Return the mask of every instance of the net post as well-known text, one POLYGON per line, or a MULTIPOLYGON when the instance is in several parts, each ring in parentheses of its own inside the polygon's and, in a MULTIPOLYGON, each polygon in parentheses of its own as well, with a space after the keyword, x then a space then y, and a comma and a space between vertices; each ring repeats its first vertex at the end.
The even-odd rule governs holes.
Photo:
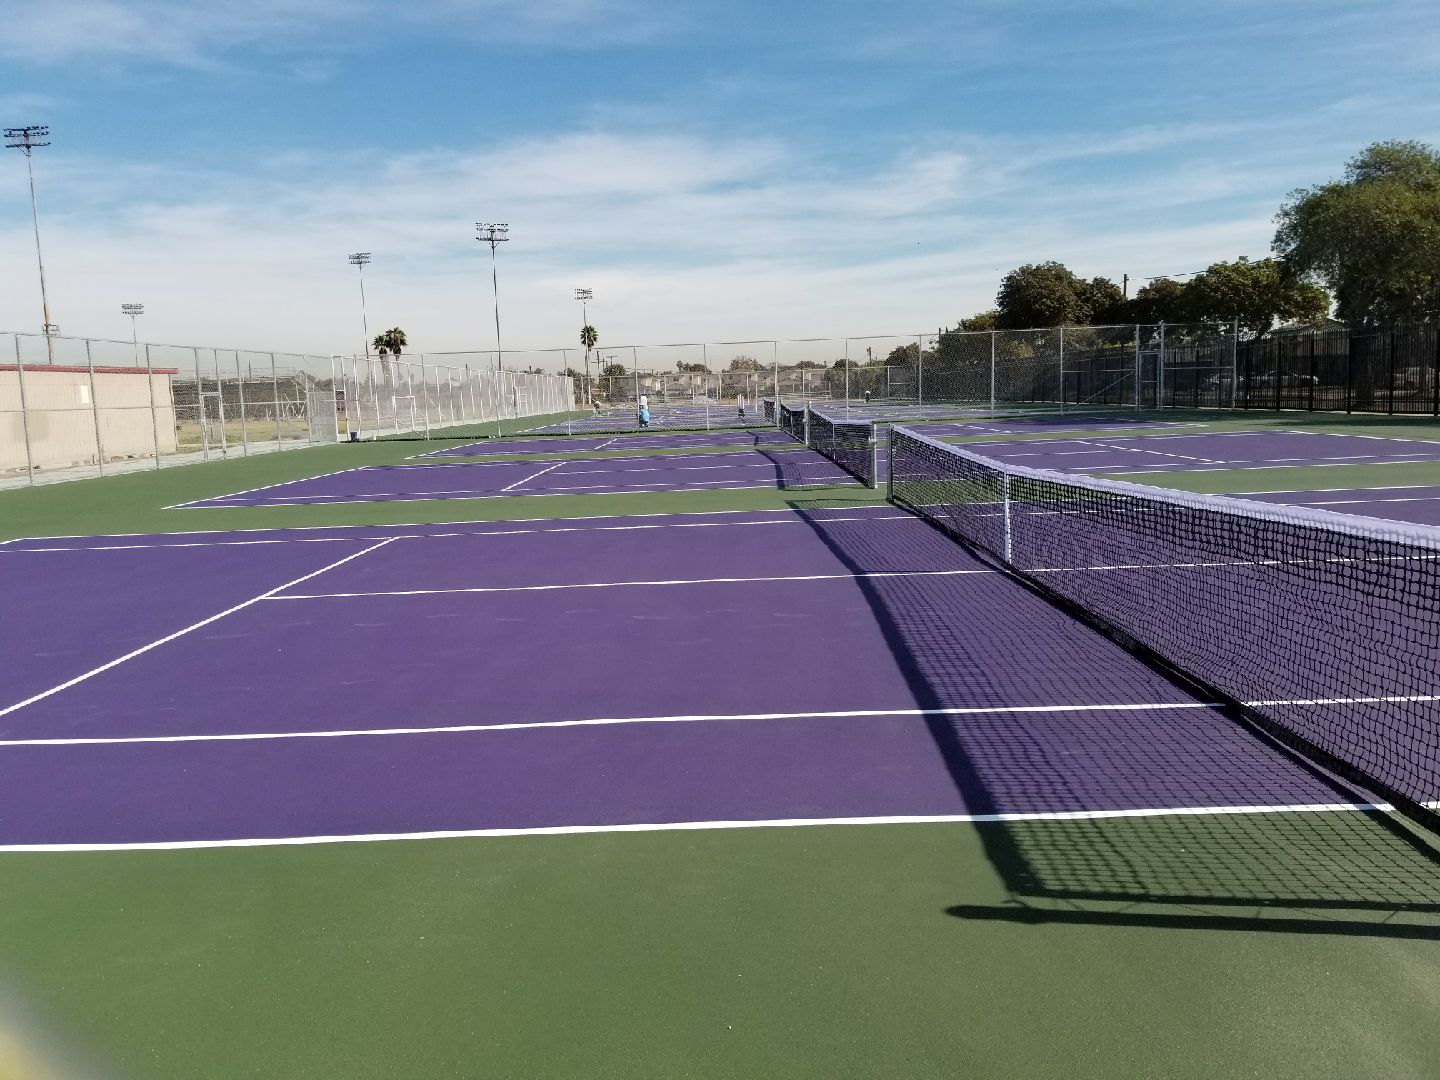
POLYGON ((872 480, 871 487, 875 490, 880 489, 879 453, 880 425, 872 419, 869 423, 870 433, 869 437, 870 451, 870 468, 872 480))
MULTIPOLYGON (((893 426, 887 429, 891 434, 887 448, 886 495, 887 501, 894 502, 895 460, 894 451, 893 426)), ((877 421, 877 436, 879 431, 879 425, 877 421)))
POLYGON ((808 447, 812 446, 811 437, 811 406, 807 399, 804 403, 803 436, 803 444, 808 447))
POLYGON ((1006 565, 1013 565, 1012 520, 1011 495, 1011 476, 1007 473, 1002 473, 1003 532, 1003 558, 1006 565))

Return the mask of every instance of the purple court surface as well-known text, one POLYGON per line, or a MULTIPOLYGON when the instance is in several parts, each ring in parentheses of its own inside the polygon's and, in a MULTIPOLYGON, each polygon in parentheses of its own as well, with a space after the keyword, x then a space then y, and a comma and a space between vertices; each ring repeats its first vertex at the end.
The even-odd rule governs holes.
POLYGON ((492 456, 512 456, 526 454, 558 454, 712 447, 748 447, 794 445, 795 439, 779 429, 762 429, 753 431, 723 431, 704 433, 679 433, 652 435, 624 435, 600 437, 568 438, 557 436, 529 439, 506 438, 474 442, 417 455, 422 458, 492 456))
POLYGON ((884 506, 847 509, 17 541, 0 545, 0 588, 8 599, 0 674, 0 846, 239 843, 517 830, 573 830, 1017 815, 1035 817, 1350 805, 1362 796, 1275 750, 908 514, 884 506))
POLYGON ((852 485, 856 482, 827 459, 792 442, 786 447, 706 454, 590 459, 534 460, 383 466, 368 466, 181 504, 185 507, 320 505, 358 502, 488 498, 514 496, 605 494, 698 490, 781 489, 827 485, 852 485))
POLYGON ((1234 497, 1317 508, 1335 512, 1428 525, 1440 526, 1440 485, 1405 485, 1370 488, 1343 488, 1295 491, 1277 491, 1239 494, 1234 497))
POLYGON ((1203 433, 1171 435, 1110 436, 1012 442, 987 442, 975 449, 989 457, 1022 466, 1070 472, 1111 474, 1323 466, 1378 465, 1440 460, 1440 442, 1387 437, 1282 431, 1274 432, 1203 433))

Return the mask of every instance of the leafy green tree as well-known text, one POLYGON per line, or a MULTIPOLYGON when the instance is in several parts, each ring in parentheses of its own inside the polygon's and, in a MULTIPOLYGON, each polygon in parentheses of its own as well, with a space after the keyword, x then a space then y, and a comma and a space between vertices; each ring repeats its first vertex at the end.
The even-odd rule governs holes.
POLYGON ((996 308, 959 320, 956 329, 963 332, 977 332, 990 331, 996 329, 999 312, 996 308))
POLYGON ((1120 324, 1129 321, 1128 305, 1123 291, 1120 286, 1106 278, 1098 277, 1084 283, 1081 294, 1087 308, 1086 322, 1091 325, 1103 326, 1120 324))
POLYGON ((733 372, 750 372, 762 370, 759 362, 756 358, 741 354, 734 356, 728 366, 727 370, 733 372))
POLYGON ((1185 285, 1176 279, 1159 276, 1140 288, 1129 303, 1126 321, 1146 324, 1187 322, 1193 319, 1187 306, 1188 298, 1185 285))
POLYGON ((801 361, 794 365, 795 369, 803 370, 808 369, 823 369, 825 365, 818 362, 806 360, 807 361, 801 361))
POLYGON ((1294 274, 1324 283, 1336 297, 1338 316, 1357 328, 1396 318, 1415 317, 1440 310, 1440 153, 1420 142, 1377 142, 1347 163, 1344 180, 1293 192, 1278 214, 1274 250, 1294 274))
POLYGON ((682 361, 677 361, 677 372, 699 374, 708 373, 708 369, 705 364, 696 362, 694 363, 689 363, 682 361))
POLYGON ((899 346, 891 350, 884 359, 883 363, 888 366, 913 366, 917 364, 920 352, 919 342, 914 342, 899 346))
POLYGON ((595 347, 598 341, 598 333, 593 325, 587 324, 582 329, 580 335, 580 341, 582 346, 586 348, 587 352, 595 347))
POLYGON ((611 378, 622 377, 627 374, 627 369, 621 363, 609 363, 602 368, 600 373, 601 377, 611 378))
POLYGON ((1003 278, 997 297, 997 329, 1020 329, 1080 324, 1086 320, 1089 311, 1084 296, 1084 282, 1060 262, 1051 261, 1039 264, 1028 264, 1011 271, 1003 278))
POLYGON ((398 327, 393 327, 376 336, 372 343, 376 350, 382 357, 387 354, 391 354, 398 358, 408 344, 407 336, 404 330, 398 327))
POLYGON ((1242 257, 1232 262, 1216 263, 1190 280, 1183 288, 1183 308, 1188 321, 1239 321, 1241 329, 1258 336, 1269 332, 1278 321, 1312 323, 1322 320, 1329 311, 1329 297, 1321 287, 1287 273, 1279 262, 1270 258, 1254 261, 1242 257))
POLYGON ((1126 314, 1123 293, 1114 283, 1105 278, 1083 279, 1058 262, 1050 261, 1039 264, 1028 264, 1010 272, 1002 279, 993 326, 999 329, 1025 329, 1061 326, 1078 326, 1107 321, 1123 321, 1126 314))

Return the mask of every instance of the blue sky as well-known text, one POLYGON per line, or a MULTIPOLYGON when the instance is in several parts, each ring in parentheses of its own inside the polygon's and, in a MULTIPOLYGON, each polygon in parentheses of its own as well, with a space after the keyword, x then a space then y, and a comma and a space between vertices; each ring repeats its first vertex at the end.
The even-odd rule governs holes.
MULTIPOLYGON (((346 252, 368 249, 371 328, 401 324, 417 350, 490 348, 488 261, 472 237, 475 220, 509 221, 514 239, 500 253, 506 345, 567 345, 578 333, 573 288, 594 288, 592 316, 606 344, 927 331, 990 305, 1002 272, 1023 262, 1057 257, 1084 274, 1144 276, 1196 270, 1218 259, 1267 254, 1274 212, 1287 191, 1336 176, 1349 156, 1377 138, 1417 138, 1440 146, 1440 23, 1431 0, 1215 0, 1202 4, 1170 0, 785 3, 636 0, 236 0, 226 5, 168 0, 0 0, 0 122, 51 124, 54 145, 36 155, 53 315, 67 333, 125 336, 120 301, 143 300, 149 339, 333 352, 358 348, 358 299, 346 252)), ((22 156, 0 157, 0 327, 33 330, 40 323, 22 156)))

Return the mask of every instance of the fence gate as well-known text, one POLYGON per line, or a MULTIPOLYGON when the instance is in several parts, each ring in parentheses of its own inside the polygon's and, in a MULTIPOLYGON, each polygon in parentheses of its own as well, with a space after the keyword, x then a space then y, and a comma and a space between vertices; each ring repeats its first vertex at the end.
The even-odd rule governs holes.
POLYGON ((344 393, 333 389, 312 389, 307 394, 308 440, 311 445, 333 443, 339 439, 339 418, 340 412, 337 400, 337 393, 344 393))

